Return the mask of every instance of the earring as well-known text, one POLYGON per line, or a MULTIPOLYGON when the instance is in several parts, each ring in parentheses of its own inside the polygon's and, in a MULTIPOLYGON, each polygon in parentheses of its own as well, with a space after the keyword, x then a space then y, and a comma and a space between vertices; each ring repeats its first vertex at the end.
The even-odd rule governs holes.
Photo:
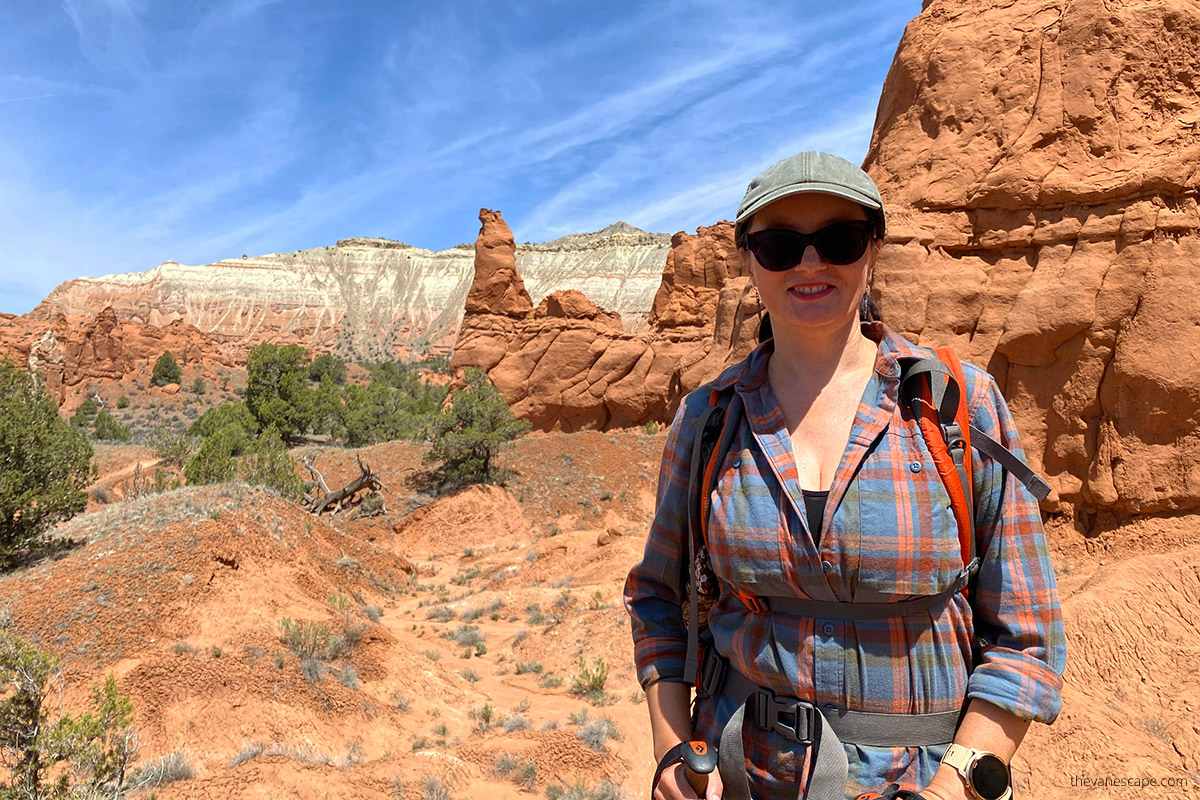
POLYGON ((754 289, 755 293, 757 315, 760 328, 761 329, 763 319, 761 298, 757 288, 755 285, 754 289))

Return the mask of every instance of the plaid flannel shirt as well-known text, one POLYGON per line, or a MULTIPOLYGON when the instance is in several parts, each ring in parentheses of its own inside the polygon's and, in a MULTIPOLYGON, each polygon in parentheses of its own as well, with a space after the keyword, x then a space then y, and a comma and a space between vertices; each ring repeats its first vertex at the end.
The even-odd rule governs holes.
MULTIPOLYGON (((810 533, 785 419, 766 376, 773 343, 767 341, 713 382, 688 395, 670 429, 660 471, 656 511, 642 561, 630 570, 624 600, 631 616, 638 678, 644 687, 658 680, 682 681, 687 638, 681 615, 688 596, 679 576, 687 553, 688 482, 694 423, 714 389, 735 388, 745 403, 745 419, 721 471, 710 512, 707 547, 722 590, 708 617, 714 647, 751 681, 785 695, 853 710, 894 713, 959 711, 967 698, 981 698, 1024 718, 1051 723, 1060 711, 1065 638, 1053 571, 1036 500, 996 463, 974 451, 974 496, 980 569, 972 608, 963 594, 916 616, 862 621, 805 618, 776 613, 754 613, 737 599, 732 589, 759 596, 791 595, 819 600, 882 602, 934 594, 954 580, 964 565, 948 495, 917 425, 898 403, 900 358, 933 356, 875 322, 862 330, 880 344, 875 370, 865 390, 829 494, 818 549, 810 533), (982 645, 980 662, 972 668, 972 631, 982 645)), ((808 779, 810 748, 747 722, 743 730, 751 788, 756 798, 797 798, 808 779)), ((850 768, 847 797, 897 781, 907 788, 924 787, 933 776, 945 747, 880 748, 845 744, 850 768)), ((1011 416, 994 380, 979 368, 964 363, 971 422, 1023 458, 1011 416)), ((723 698, 697 703, 694 736, 714 743, 735 706, 723 698)))

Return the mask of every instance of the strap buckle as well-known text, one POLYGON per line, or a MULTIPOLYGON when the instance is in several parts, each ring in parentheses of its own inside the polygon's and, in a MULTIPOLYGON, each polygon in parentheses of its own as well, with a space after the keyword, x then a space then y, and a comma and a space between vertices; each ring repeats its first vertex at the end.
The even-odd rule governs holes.
POLYGON ((719 695, 724 686, 726 677, 729 667, 728 661, 717 652, 715 647, 710 643, 704 649, 701 665, 699 690, 698 695, 706 697, 719 695))
POLYGON ((770 689, 759 689, 753 696, 753 707, 755 722, 761 728, 774 731, 795 742, 811 745, 816 729, 817 708, 811 703, 791 697, 778 698, 770 689))

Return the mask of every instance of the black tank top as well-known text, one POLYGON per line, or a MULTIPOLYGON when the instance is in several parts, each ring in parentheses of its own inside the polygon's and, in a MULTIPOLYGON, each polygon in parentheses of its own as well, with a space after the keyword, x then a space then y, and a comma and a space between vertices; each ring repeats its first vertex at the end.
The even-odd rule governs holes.
POLYGON ((808 524, 815 543, 819 546, 822 529, 822 523, 829 492, 825 491, 802 490, 808 524))

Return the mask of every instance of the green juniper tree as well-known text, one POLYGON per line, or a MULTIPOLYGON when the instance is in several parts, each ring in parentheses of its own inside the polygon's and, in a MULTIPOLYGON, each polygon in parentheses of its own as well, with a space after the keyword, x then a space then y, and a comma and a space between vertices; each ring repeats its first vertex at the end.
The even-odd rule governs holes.
POLYGON ((163 386, 169 384, 179 384, 182 379, 181 368, 172 354, 168 351, 164 351, 162 355, 156 360, 152 370, 151 386, 163 386))
POLYGON ((496 458, 505 444, 526 432, 529 427, 529 421, 516 419, 507 403, 479 369, 469 369, 465 376, 465 388, 451 393, 449 407, 433 421, 431 432, 432 446, 425 460, 442 462, 439 470, 442 488, 447 490, 474 483, 498 483, 504 478, 496 463, 496 458))
POLYGON ((91 710, 77 716, 53 713, 58 695, 57 684, 62 674, 57 660, 22 639, 0 631, 0 761, 8 772, 7 784, 0 784, 0 800, 74 800, 78 798, 121 797, 133 775, 130 768, 137 756, 137 736, 131 726, 133 706, 128 696, 123 694, 110 674, 103 685, 93 687, 91 710))
POLYGON ((36 543, 50 526, 83 510, 86 506, 85 488, 92 477, 91 461, 93 450, 85 435, 60 417, 56 406, 37 376, 16 368, 9 360, 0 361, 0 568, 11 566, 17 552, 36 543))
POLYGON ((307 351, 295 344, 281 346, 265 342, 252 349, 247 362, 247 384, 245 394, 245 405, 262 428, 274 426, 286 441, 308 431, 313 419, 313 392, 308 386, 308 374, 307 351))

